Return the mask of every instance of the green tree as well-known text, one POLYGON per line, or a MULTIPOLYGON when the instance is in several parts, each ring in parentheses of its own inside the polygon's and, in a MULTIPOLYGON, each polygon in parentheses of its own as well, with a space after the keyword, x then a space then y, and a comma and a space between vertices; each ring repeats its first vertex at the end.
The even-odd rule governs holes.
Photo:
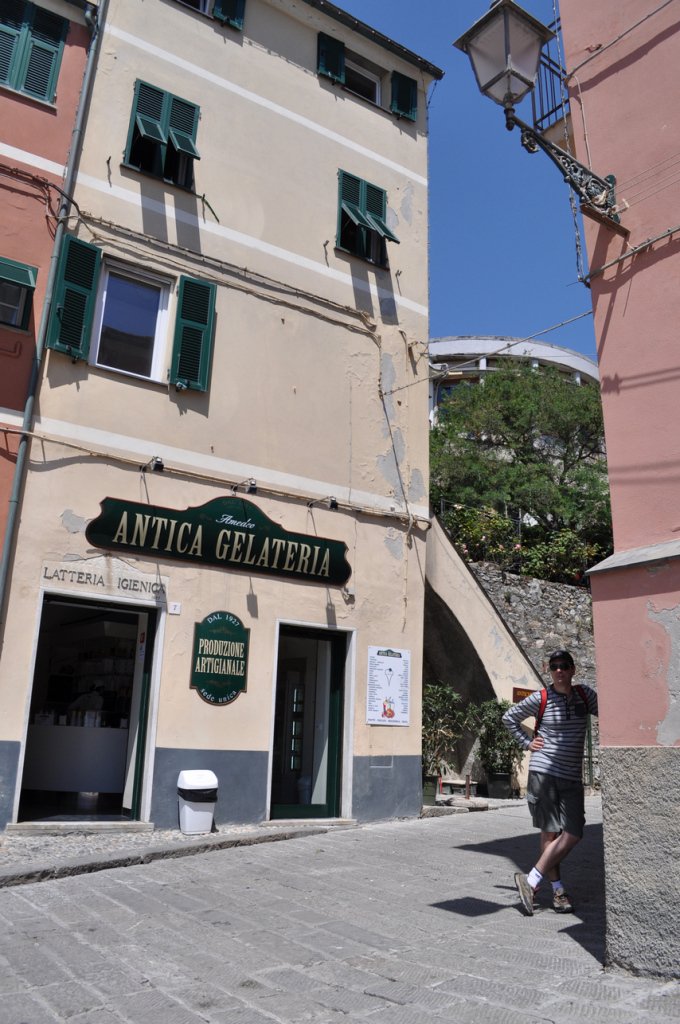
POLYGON ((491 700, 478 705, 475 710, 479 741, 478 758, 486 773, 503 773, 510 774, 518 769, 524 756, 524 749, 507 730, 502 722, 502 716, 513 706, 509 700, 491 700))
POLYGON ((494 560, 511 562, 508 547, 521 557, 522 571, 547 578, 573 582, 587 566, 611 553, 611 522, 601 401, 598 386, 588 383, 580 385, 553 367, 535 370, 526 363, 507 361, 484 377, 483 383, 461 383, 441 403, 431 438, 432 506, 439 508, 443 500, 463 554, 473 560, 479 556, 479 545, 488 541, 483 526, 489 520, 495 552, 509 555, 494 560), (518 525, 521 521, 521 550, 514 547, 519 542, 518 525), (461 525, 464 518, 475 521, 461 525))
POLYGON ((461 695, 456 692, 452 685, 441 681, 425 685, 423 692, 422 713, 422 749, 423 775, 430 774, 442 775, 449 763, 455 761, 456 755, 455 750, 456 744, 476 722, 474 705, 466 705, 461 695))

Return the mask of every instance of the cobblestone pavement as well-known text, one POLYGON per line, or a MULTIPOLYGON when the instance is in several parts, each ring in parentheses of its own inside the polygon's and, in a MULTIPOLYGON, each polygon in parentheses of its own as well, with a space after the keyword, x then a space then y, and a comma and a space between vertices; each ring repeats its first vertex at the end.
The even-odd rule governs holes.
MULTIPOLYGON (((73 832, 56 835, 41 835, 37 833, 3 833, 0 837, 0 873, 17 866, 35 863, 56 863, 62 860, 110 853, 115 854, 125 851, 160 845, 194 845, 205 840, 205 835, 183 835, 179 829, 155 830, 137 833, 127 832, 78 833, 73 832)), ((262 832, 261 828, 255 825, 221 826, 213 836, 246 836, 262 832)))
POLYGON ((497 811, 382 824, 85 875, 0 891, 0 1018, 4 1024, 43 1024, 67 1019, 74 1024, 232 1024, 369 1022, 373 1024, 524 1024, 571 1021, 666 1024, 680 1020, 680 985, 602 970, 603 936, 602 853, 596 801, 591 800, 585 841, 573 852, 563 877, 579 908, 571 918, 553 914, 543 893, 541 910, 531 919, 521 914, 511 878, 518 866, 526 870, 536 858, 537 836, 530 826, 525 805, 497 811))

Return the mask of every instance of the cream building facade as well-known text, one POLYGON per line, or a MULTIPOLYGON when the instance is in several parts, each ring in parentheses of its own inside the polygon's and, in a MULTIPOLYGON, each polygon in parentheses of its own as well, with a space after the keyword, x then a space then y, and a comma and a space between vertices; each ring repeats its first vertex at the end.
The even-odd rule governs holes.
POLYGON ((428 472, 427 93, 439 69, 322 0, 145 0, 144 5, 112 0, 100 14, 105 20, 71 219, 61 256, 8 603, 0 677, 0 754, 4 777, 0 813, 4 822, 67 815, 125 817, 171 827, 177 823, 177 777, 182 769, 211 769, 219 778, 218 823, 305 817, 368 819, 418 813, 421 804, 420 707, 428 472))

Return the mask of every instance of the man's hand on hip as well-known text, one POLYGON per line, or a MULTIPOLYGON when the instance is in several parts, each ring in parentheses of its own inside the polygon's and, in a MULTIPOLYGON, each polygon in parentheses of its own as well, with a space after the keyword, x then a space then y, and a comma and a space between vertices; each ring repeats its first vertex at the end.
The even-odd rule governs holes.
POLYGON ((545 742, 542 736, 536 736, 531 742, 528 749, 535 752, 540 751, 543 747, 545 742))

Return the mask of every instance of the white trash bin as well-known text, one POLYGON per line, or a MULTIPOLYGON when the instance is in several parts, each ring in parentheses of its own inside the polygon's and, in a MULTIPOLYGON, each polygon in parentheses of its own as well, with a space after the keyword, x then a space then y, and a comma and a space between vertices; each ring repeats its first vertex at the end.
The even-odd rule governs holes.
POLYGON ((214 812, 217 796, 218 779, 211 770, 185 770, 179 773, 178 782, 179 818, 181 831, 186 835, 211 833, 214 817, 214 812))

